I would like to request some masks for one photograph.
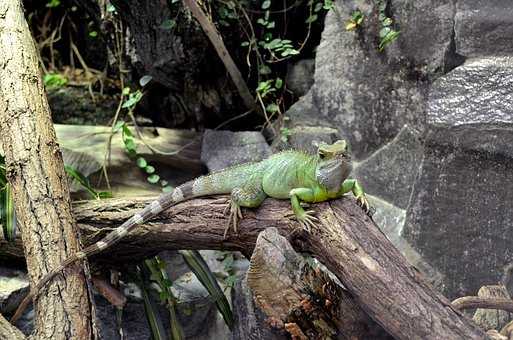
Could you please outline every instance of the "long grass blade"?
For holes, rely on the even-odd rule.
[[[211,298],[213,299],[227,326],[231,329],[233,328],[233,314],[229,303],[214,274],[212,273],[207,264],[199,252],[194,250],[182,250],[180,252],[188,266],[202,284],[207,290]]]

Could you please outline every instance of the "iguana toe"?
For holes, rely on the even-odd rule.
[[[316,217],[314,215],[315,212],[312,210],[308,210],[301,214],[301,215],[297,216],[297,218],[300,224],[303,228],[305,231],[310,232],[312,227],[315,227],[316,223],[320,220]]]
[[[229,215],[227,225],[224,232],[223,238],[226,239],[226,236],[229,230],[231,225],[233,225],[234,232],[236,233],[239,219],[242,219],[242,213],[240,207],[236,202],[230,201],[229,205],[225,208],[224,214],[228,213],[228,208],[229,210]]]

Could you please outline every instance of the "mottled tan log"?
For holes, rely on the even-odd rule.
[[[22,332],[12,325],[0,314],[0,339],[17,340],[22,340],[26,339],[26,338]]]
[[[68,185],[63,167],[62,157],[57,143],[49,109],[40,74],[37,52],[28,27],[20,0],[1,0],[0,5],[0,137],[6,160],[6,171],[8,179],[11,184],[17,215],[23,238],[30,281],[32,285],[52,267],[56,266],[64,259],[78,250],[79,246],[69,201]],[[46,294],[41,296],[36,307],[36,323],[35,334],[38,339],[88,339],[92,338],[91,307],[81,265],[70,267],[65,279],[54,281]]]

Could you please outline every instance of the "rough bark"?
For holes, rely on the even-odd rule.
[[[67,180],[64,172],[62,158],[56,140],[49,109],[40,74],[37,52],[24,17],[21,0],[3,0],[0,4],[0,137],[5,154],[7,177],[12,186],[17,215],[22,234],[30,281],[32,285],[51,268],[57,265],[67,257],[78,250],[79,246],[70,206]],[[92,337],[91,314],[91,307],[81,268],[79,265],[71,267],[64,279],[55,280],[49,288],[48,293],[40,296],[36,308],[36,336],[40,339],[67,339],[74,338],[87,339]]]
[[[135,259],[152,255],[163,249],[213,249],[238,250],[249,256],[254,248],[258,234],[267,227],[274,226],[290,240],[296,250],[312,253],[335,274],[366,313],[381,325],[390,334],[398,339],[482,339],[486,336],[469,320],[453,308],[448,300],[435,291],[424,280],[419,272],[409,264],[357,205],[348,197],[338,200],[314,205],[321,222],[309,235],[300,231],[290,212],[290,202],[267,199],[259,209],[244,211],[238,234],[229,233],[227,239],[222,239],[227,220],[223,214],[228,199],[225,195],[184,202],[169,209],[156,219],[137,228],[114,248],[107,250],[97,258],[107,262],[131,262]],[[91,235],[101,229],[109,229],[117,226],[153,198],[143,199],[122,199],[82,203],[75,206],[74,212],[80,226]]]
[[[27,339],[26,338],[23,333],[18,330],[17,328],[12,325],[0,314],[0,339],[19,340]]]
[[[314,267],[295,251],[287,240],[279,234],[276,228],[269,228],[259,234],[247,274],[248,285],[253,293],[257,304],[272,322],[276,328],[288,329],[287,325],[295,324],[294,329],[302,333],[310,339],[325,339],[329,338],[349,340],[354,339],[372,339],[376,340],[393,339],[363,311],[352,296],[333,278],[325,271],[318,267]]]

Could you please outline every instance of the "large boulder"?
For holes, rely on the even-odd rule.
[[[428,261],[445,276],[444,285],[445,293],[450,297],[477,293],[479,286],[498,282],[505,265],[513,260],[513,248],[509,245],[513,235],[513,211],[510,206],[513,199],[513,85],[513,58],[472,59],[436,81],[430,94],[424,155],[406,218],[404,235],[420,253]]]
[[[366,192],[374,195],[378,195],[389,202],[403,209],[407,207],[423,150],[422,144],[420,140],[418,132],[406,125],[395,138],[389,143],[381,148],[369,157],[356,165],[352,175],[363,183]]]
[[[457,10],[455,18],[455,34],[456,52],[467,57],[502,55],[509,55],[513,54],[513,45],[510,40],[513,35],[513,2],[509,0],[466,0],[457,2]]]

